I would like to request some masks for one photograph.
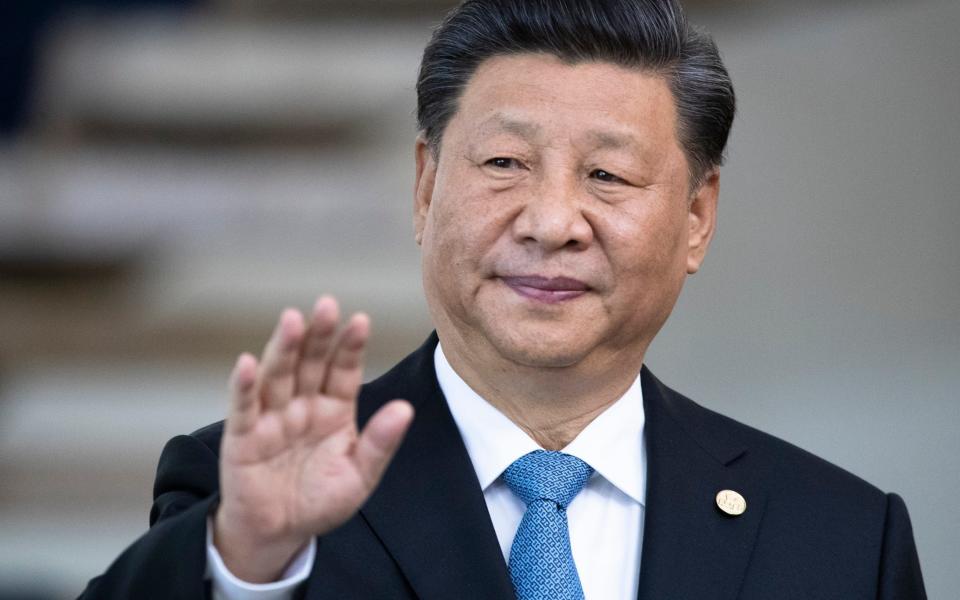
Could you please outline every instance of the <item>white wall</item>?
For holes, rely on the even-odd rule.
[[[960,205],[956,177],[960,169],[957,149],[960,142],[960,2],[926,0],[906,3],[823,3],[814,10],[802,3],[703,16],[715,36],[732,73],[741,104],[722,184],[719,234],[703,271],[691,279],[674,315],[655,343],[647,363],[664,378],[705,405],[778,435],[844,467],[885,490],[902,494],[910,510],[930,598],[952,598],[960,585],[960,512],[955,501],[960,493]]]

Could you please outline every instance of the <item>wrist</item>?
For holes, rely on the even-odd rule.
[[[265,583],[277,581],[294,558],[309,542],[311,538],[294,535],[282,535],[270,536],[258,535],[254,528],[243,525],[242,521],[231,518],[220,506],[213,517],[213,543],[225,566],[236,578],[249,583]]]

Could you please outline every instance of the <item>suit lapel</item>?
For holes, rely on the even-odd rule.
[[[745,468],[747,449],[736,440],[726,436],[723,418],[666,388],[644,367],[641,378],[646,416],[645,434],[648,453],[648,482],[639,588],[639,600],[685,598],[728,600],[737,597],[753,548],[765,506],[765,498],[760,474]],[[747,500],[747,510],[741,516],[731,517],[719,510],[715,502],[716,493],[725,489],[736,490]]]
[[[394,397],[406,398],[414,404],[416,415],[410,431],[375,493],[361,510],[361,514],[394,558],[418,596],[423,599],[464,598],[513,599],[513,589],[474,469],[438,384],[433,364],[433,354],[437,339],[435,333],[421,348],[386,375],[368,387],[366,405],[375,408]],[[361,415],[361,422],[369,415]]]
[[[747,449],[734,438],[728,437],[722,418],[665,387],[644,367],[641,377],[646,417],[647,491],[638,600],[693,598],[700,600],[728,600],[737,596],[748,564],[766,503],[761,474],[747,467]],[[374,494],[360,512],[395,560],[419,598],[475,598],[514,600],[513,589],[475,472],[436,379],[432,355],[437,342],[435,333],[422,347],[386,375],[365,388],[362,399],[360,423],[386,401],[400,396],[411,401],[417,410],[414,425]],[[746,497],[747,511],[737,518],[724,515],[715,504],[716,493],[723,489],[732,489]]]

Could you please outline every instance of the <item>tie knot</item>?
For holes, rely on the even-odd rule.
[[[519,458],[506,469],[503,475],[505,482],[512,492],[529,505],[533,501],[544,499],[551,501],[565,509],[581,490],[593,472],[592,468],[585,462],[571,455],[556,451],[535,450]]]

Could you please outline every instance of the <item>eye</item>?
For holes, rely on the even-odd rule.
[[[520,163],[516,159],[504,157],[497,157],[487,160],[485,164],[500,169],[515,169],[521,167]]]
[[[597,169],[592,171],[590,175],[593,178],[605,183],[624,183],[624,180],[617,176],[609,172],[602,169]]]

